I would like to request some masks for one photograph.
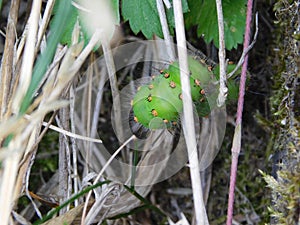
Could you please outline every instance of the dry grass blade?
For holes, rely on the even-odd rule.
[[[175,22],[177,42],[178,46],[178,51],[180,70],[180,75],[182,87],[183,99],[183,129],[187,145],[190,168],[190,172],[192,184],[193,191],[194,207],[197,225],[208,224],[208,221],[205,208],[205,205],[203,201],[202,187],[199,170],[200,171],[199,167],[196,138],[195,131],[193,111],[191,95],[190,87],[189,78],[187,71],[189,71],[188,67],[187,56],[186,42],[184,26],[182,8],[181,1],[177,0],[173,1],[174,8]]]
[[[9,125],[8,129],[2,129],[0,136],[1,140],[6,139],[8,135],[12,135],[7,147],[1,150],[2,164],[1,184],[0,197],[2,203],[0,207],[0,213],[3,224],[8,224],[10,213],[15,199],[19,196],[23,181],[25,175],[30,168],[29,164],[31,157],[26,156],[26,153],[35,154],[32,148],[37,145],[38,136],[33,132],[39,133],[45,115],[51,111],[67,105],[68,102],[58,100],[64,89],[73,78],[80,67],[99,39],[99,35],[94,41],[87,46],[77,60],[75,60],[76,56],[81,52],[82,44],[78,44],[70,48],[62,61],[60,69],[48,79],[45,79],[45,84],[43,87],[43,91],[34,102],[35,107],[31,107],[31,113],[27,116],[31,119],[25,119],[22,117],[12,117],[7,120],[2,122],[0,126],[5,126]],[[38,35],[42,35],[45,29],[43,25],[38,32],[38,22],[40,11],[41,1],[34,1],[32,12],[29,21],[28,34],[24,54],[21,56],[23,60],[23,65],[19,82],[21,83],[18,88],[14,90],[14,94],[18,93],[14,99],[14,106],[16,113],[20,106],[22,97],[26,91],[32,74],[32,70],[35,53],[35,41]],[[17,179],[19,164],[22,160],[22,168]],[[48,23],[47,15],[50,16],[49,10],[45,18],[45,24]],[[9,54],[13,54],[13,49],[11,49]],[[6,109],[2,107],[2,110],[6,111]],[[9,40],[15,40],[13,38]]]
[[[20,74],[18,91],[15,94],[13,106],[14,113],[18,113],[19,112],[19,108],[24,97],[30,84],[32,75],[34,61],[35,59],[35,51],[36,37],[38,30],[38,24],[42,1],[41,0],[39,1],[33,1],[33,4],[31,12],[28,23],[28,33],[26,41],[25,46],[22,65],[21,70],[21,74]]]
[[[15,50],[14,50],[16,43],[15,44],[16,38],[16,29],[18,18],[18,13],[20,1],[16,0],[11,2],[11,7],[9,12],[8,21],[6,32],[6,37],[4,50],[1,65],[1,76],[0,80],[1,84],[0,97],[0,104],[1,108],[0,115],[0,121],[3,121],[5,113],[10,114],[10,109],[7,108],[11,95],[12,95],[11,90],[11,85],[12,87],[11,81],[13,80],[14,72],[13,74],[14,68],[14,64]]]

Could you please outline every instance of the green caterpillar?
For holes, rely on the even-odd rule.
[[[159,75],[155,76],[149,84],[139,87],[137,92],[132,102],[132,106],[134,115],[134,120],[146,127],[152,129],[170,128],[176,124],[183,109],[179,66],[178,62],[174,62],[169,65],[168,69],[160,71]],[[214,103],[218,93],[216,88],[213,88],[208,95],[206,91],[218,75],[215,75],[211,69],[206,65],[190,56],[188,59],[190,74],[190,83],[192,99],[196,107],[198,115],[203,117],[208,115],[210,111],[215,105]],[[234,89],[235,86],[230,85],[229,88]],[[231,95],[231,91],[229,91],[229,95]]]

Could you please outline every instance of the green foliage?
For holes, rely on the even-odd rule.
[[[61,44],[66,44],[70,46],[71,44],[71,40],[72,34],[74,27],[75,23],[77,22],[78,16],[78,11],[72,4],[71,8],[71,12],[69,17],[68,18],[67,23],[60,41]],[[58,3],[59,1],[56,2],[53,12],[55,16],[57,13]]]
[[[74,5],[71,5],[70,14],[67,20],[66,19],[66,23],[64,31],[60,40],[60,43],[66,45],[70,46],[72,41],[72,34],[75,24],[78,22],[81,27],[81,33],[79,42],[80,41],[84,41],[85,45],[86,45],[91,37],[88,33],[87,30],[86,26],[83,26],[79,11],[78,10]],[[58,0],[60,1],[56,1],[53,11],[54,16],[57,15],[59,8],[59,3],[64,0]]]
[[[154,34],[160,37],[163,37],[160,21],[156,4],[156,0],[122,0],[122,14],[126,22],[128,19],[132,31],[136,34],[141,31],[147,39],[151,39]],[[168,22],[170,28],[174,27],[174,18],[173,9],[172,7],[166,10]],[[183,11],[188,12],[188,5],[186,0],[182,0]]]
[[[70,15],[66,21],[67,21],[66,28],[65,26],[64,32],[60,40],[60,43],[63,44],[70,46],[72,41],[72,34],[75,24],[78,22],[81,28],[81,32],[80,40],[78,41],[83,41],[86,45],[89,41],[91,37],[92,34],[89,33],[86,24],[84,24],[82,16],[79,12],[80,9],[79,9],[73,5],[71,7],[71,11]],[[119,6],[119,0],[113,0],[111,1],[110,1],[115,18],[117,18],[117,23],[121,22],[120,21]],[[57,0],[53,10],[53,14],[56,15],[58,11],[59,7],[59,2],[63,0],[59,0],[58,2]]]
[[[156,0],[122,0],[120,9],[120,0],[111,1],[113,10],[117,19],[118,24],[120,21],[120,10],[125,21],[129,21],[130,29],[136,34],[140,32],[148,39],[150,39],[155,35],[163,37],[162,29],[156,4]],[[207,43],[213,41],[218,48],[218,25],[215,0],[182,0],[183,13],[186,13],[185,19],[187,28],[189,28],[194,25],[198,26],[197,32],[198,36],[202,36]],[[228,50],[236,48],[238,44],[242,43],[244,31],[246,11],[245,0],[224,0],[223,3],[224,25],[225,33],[225,45]],[[86,44],[90,38],[85,24],[83,24],[81,16],[76,7],[72,6],[72,13],[68,18],[66,27],[62,38],[61,39],[61,43],[70,45],[71,41],[72,33],[75,24],[78,20],[82,30],[82,39]],[[168,8],[170,9],[166,9],[167,20],[171,34],[173,34],[173,28],[175,27],[173,7]],[[55,15],[58,7],[55,7],[54,14]],[[171,5],[172,7],[172,1],[170,1]]]
[[[197,31],[198,37],[202,36],[206,43],[210,43],[212,40],[216,47],[219,47],[219,43],[218,24],[216,6],[215,0],[204,0],[200,1],[192,0],[188,0],[190,11],[185,17],[186,26],[189,28],[194,25],[198,25]],[[237,45],[243,42],[243,36],[245,27],[246,9],[246,0],[222,0],[223,11],[224,21],[225,43],[226,49],[230,50],[237,47]]]

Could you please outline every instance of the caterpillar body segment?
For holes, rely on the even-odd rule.
[[[150,83],[139,88],[133,100],[133,109],[134,115],[137,121],[144,126],[151,129],[157,129],[170,128],[174,126],[183,110],[182,95],[182,91],[180,79],[180,71],[178,62],[172,62],[167,69],[160,71],[160,74],[155,76]],[[206,65],[190,56],[188,58],[189,68],[188,75],[190,78],[191,96],[196,108],[198,115],[202,117],[207,116],[210,112],[212,107],[214,108],[218,93],[218,89],[214,83],[216,81],[216,77],[211,69]]]

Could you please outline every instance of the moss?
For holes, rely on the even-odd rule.
[[[298,9],[296,1],[282,0],[278,0],[274,7],[275,14],[277,18],[277,22],[278,31],[276,41],[276,50],[274,54],[274,59],[273,64],[276,72],[273,78],[273,94],[270,100],[270,106],[272,114],[271,122],[272,124],[272,144],[274,163],[272,176],[263,173],[264,178],[272,192],[272,204],[269,208],[271,215],[271,224],[295,224],[299,223],[300,204],[300,140],[299,136],[300,128],[300,122],[297,116],[297,92],[300,86],[299,73],[299,43],[293,36],[300,25],[298,23]]]

